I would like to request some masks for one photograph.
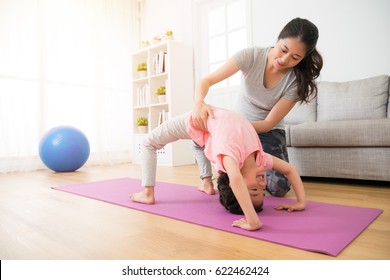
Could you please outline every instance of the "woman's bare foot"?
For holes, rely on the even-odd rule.
[[[213,195],[216,194],[212,180],[212,178],[210,177],[204,177],[202,181],[202,186],[199,187],[198,190],[203,192],[209,195]]]
[[[146,204],[154,204],[155,202],[154,191],[154,187],[144,187],[146,188],[142,191],[137,193],[134,193],[129,196],[133,202],[136,202]]]

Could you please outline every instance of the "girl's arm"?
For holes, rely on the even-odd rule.
[[[260,133],[264,133],[269,131],[270,130],[285,117],[294,106],[297,103],[294,101],[292,101],[282,98],[274,105],[267,117],[266,116],[265,120],[253,121],[252,124],[257,132]]]
[[[281,204],[274,209],[280,210],[285,209],[289,211],[304,210],[306,206],[306,198],[303,183],[299,174],[295,167],[287,162],[276,157],[272,156],[273,160],[273,169],[287,176],[288,179],[291,184],[296,196],[297,200],[296,204]]]
[[[244,180],[242,176],[238,165],[234,159],[228,156],[224,156],[222,160],[224,167],[229,178],[231,188],[235,196],[238,201],[241,208],[246,218],[234,221],[232,225],[243,229],[252,231],[260,229],[263,226],[254,208],[246,185]]]
[[[204,77],[197,86],[196,91],[196,95],[195,106],[193,110],[192,115],[193,123],[195,127],[202,130],[207,131],[207,120],[208,116],[213,117],[213,114],[211,109],[204,101],[210,87],[215,84],[226,79],[234,74],[239,71],[239,67],[234,59],[230,58],[227,62],[215,71]]]

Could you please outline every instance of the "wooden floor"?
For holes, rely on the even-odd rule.
[[[125,260],[136,259],[217,259],[298,259],[302,260],[319,259],[390,259],[390,184],[385,182],[334,181],[303,178],[308,200],[357,206],[381,208],[385,211],[336,258],[325,255],[274,244],[153,215],[66,193],[52,190],[52,186],[125,177],[139,178],[140,170],[139,165],[126,164],[106,167],[84,167],[80,171],[71,173],[54,173],[48,170],[35,172],[0,175],[0,259],[5,260],[32,259],[88,259],[92,260],[105,259]],[[199,184],[196,165],[179,167],[159,167],[157,176],[159,181],[195,185]],[[287,197],[294,197],[292,192]]]

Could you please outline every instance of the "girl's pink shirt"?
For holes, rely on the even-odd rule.
[[[214,166],[216,170],[226,172],[223,166],[222,160],[222,156],[225,155],[232,157],[238,164],[240,169],[242,168],[245,160],[251,153],[256,152],[256,165],[261,166],[266,170],[272,169],[273,163],[272,156],[262,150],[262,146],[257,133],[251,123],[243,116],[240,113],[219,108],[213,107],[214,118],[209,117],[207,122],[208,132],[201,131],[194,127],[190,113],[187,122],[187,131],[193,140],[200,146],[205,147],[204,151],[206,156]]]

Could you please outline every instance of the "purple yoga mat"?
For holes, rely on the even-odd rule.
[[[259,215],[264,227],[258,231],[247,231],[230,226],[233,221],[239,219],[240,215],[231,214],[218,202],[218,195],[210,196],[199,191],[194,187],[158,182],[155,189],[156,205],[147,205],[133,202],[128,198],[129,194],[143,190],[139,179],[121,178],[110,180],[55,187],[55,189],[122,206],[187,222],[253,238],[276,243],[301,249],[336,256],[372,222],[382,213],[382,209],[356,207],[308,201],[306,210],[297,212],[278,211],[273,209],[276,205],[286,202],[291,202],[291,199],[265,196],[264,209]]]

